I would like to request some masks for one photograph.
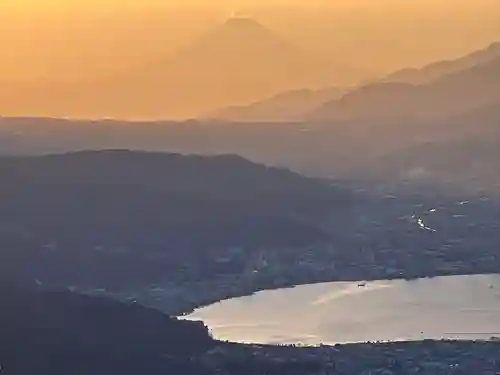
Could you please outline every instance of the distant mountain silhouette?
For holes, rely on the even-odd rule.
[[[348,89],[332,88],[313,90],[304,89],[298,90],[286,91],[266,99],[262,100],[246,105],[224,108],[205,116],[206,118],[229,121],[289,121],[298,120],[315,108],[330,100],[339,99]]]
[[[381,83],[364,86],[348,93],[339,100],[327,102],[312,112],[307,118],[326,121],[344,121],[348,120],[377,121],[408,121],[438,119],[469,111],[495,103],[500,100],[500,58],[492,60],[455,73],[449,74],[429,83],[421,85],[414,85],[407,83]]]
[[[266,99],[257,101],[247,105],[228,107],[209,114],[204,117],[230,121],[291,121],[299,119],[315,108],[327,102],[338,100],[345,92],[355,91],[354,88],[350,89],[327,88],[320,90],[294,90],[281,93]],[[360,90],[352,95],[370,95],[373,99],[373,106],[377,106],[380,102],[384,102],[384,96],[399,95],[401,89],[401,94],[406,95],[405,84],[414,85],[420,85],[427,84],[449,75],[473,68],[474,66],[486,64],[500,58],[500,43],[493,43],[488,48],[477,51],[455,60],[441,61],[430,64],[420,69],[408,68],[397,71],[382,79],[371,84],[361,86]]]
[[[407,68],[396,71],[383,79],[382,82],[403,82],[415,84],[425,84],[449,74],[456,73],[473,67],[476,65],[487,63],[500,57],[500,41],[492,44],[488,47],[482,50],[476,51],[460,58],[456,59],[436,62],[419,69],[415,68]]]
[[[470,69],[478,65],[483,65],[494,61],[500,57],[500,43],[493,43],[488,48],[474,52],[456,60],[442,61],[430,64],[420,69],[407,68],[396,72],[372,84],[364,85],[357,91],[353,88],[349,90],[347,89],[330,88],[319,90],[294,90],[281,93],[264,100],[260,100],[247,105],[224,108],[204,117],[230,121],[292,121],[301,118],[316,107],[320,107],[324,103],[338,100],[344,94],[352,92],[348,99],[353,101],[355,97],[370,97],[372,101],[372,106],[376,108],[387,99],[393,96],[406,95],[411,86],[428,84],[443,77]],[[416,100],[419,95],[415,94]]]
[[[314,89],[331,85],[343,85],[355,83],[367,74],[363,71],[307,53],[289,43],[252,18],[235,17],[216,27],[193,44],[181,50],[170,59],[151,63],[127,74],[78,85],[35,83],[19,89],[14,83],[0,88],[0,114],[13,116],[34,115],[38,116],[95,118],[110,117],[133,119],[152,119],[187,118],[199,116],[227,106],[240,105],[263,99],[284,91],[307,88]]]
[[[361,74],[358,69],[333,63],[303,51],[288,42],[254,19],[235,17],[216,27],[190,46],[178,52],[176,56],[159,66],[152,65],[135,80],[124,76],[125,92],[138,88],[141,95],[150,96],[149,103],[142,103],[139,96],[129,104],[130,111],[142,112],[148,117],[163,118],[170,113],[177,117],[186,117],[200,115],[225,106],[244,104],[264,98],[286,90],[321,87],[330,84],[342,85],[355,82],[355,76]],[[129,117],[137,117],[137,114],[131,113]]]

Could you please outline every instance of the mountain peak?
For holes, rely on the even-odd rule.
[[[252,56],[259,56],[259,60],[265,55],[272,54],[276,54],[276,50],[284,47],[287,49],[294,49],[278,36],[271,30],[253,18],[240,16],[232,16],[223,23],[214,28],[211,32],[207,33],[198,43],[190,47],[191,51],[197,51],[198,54],[202,53],[208,56],[226,56],[241,53]]]
[[[240,16],[236,15],[230,17],[224,22],[224,26],[228,27],[245,28],[265,28],[264,26],[255,19],[251,17],[245,16]]]
[[[215,34],[224,35],[231,35],[240,38],[248,38],[255,39],[253,38],[274,39],[279,39],[272,30],[262,24],[257,20],[251,17],[245,16],[233,16],[229,18],[215,30]]]

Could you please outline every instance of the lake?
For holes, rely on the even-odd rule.
[[[311,345],[377,341],[393,341],[431,339],[488,339],[494,336],[500,337],[500,275],[472,275],[468,276],[449,276],[408,281],[401,280],[366,282],[335,282],[298,286],[294,288],[258,292],[254,295],[226,300],[199,309],[184,318],[204,321],[216,339],[245,343],[272,344],[298,344]]]

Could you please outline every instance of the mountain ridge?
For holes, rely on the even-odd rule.
[[[466,69],[471,68],[475,65],[486,63],[496,58],[500,57],[500,42],[493,42],[487,47],[458,58],[434,62],[426,65],[421,68],[404,68],[394,72],[387,76],[381,81],[388,82],[404,82],[416,84],[421,84],[428,83],[445,75],[459,72]]]
[[[500,90],[500,57],[467,69],[445,75],[434,81],[422,85],[400,82],[383,82],[361,87],[346,94],[340,100],[327,102],[312,112],[307,118],[326,121],[359,120],[367,120],[374,121],[388,119],[423,119],[436,119],[448,117],[460,111],[465,111],[484,106],[497,101]]]
[[[340,98],[348,89],[332,87],[330,88],[316,90],[304,89],[300,89],[282,92],[268,98],[254,102],[250,104],[223,108],[202,117],[203,118],[228,121],[289,121],[298,120],[310,111],[319,105],[329,100],[336,98]]]
[[[414,88],[427,85],[437,80],[472,69],[476,66],[485,65],[500,57],[500,42],[495,42],[484,48],[453,60],[436,61],[419,69],[413,68],[405,68],[390,74],[384,78],[356,87],[347,87],[343,89],[337,89],[333,87],[319,90],[295,90],[279,93],[269,98],[244,105],[224,108],[207,115],[203,118],[218,119],[228,121],[292,121],[307,118],[307,113],[319,108],[329,102],[337,100],[348,105],[355,96],[371,95],[374,101],[373,106],[379,105],[378,101],[383,100],[383,98],[372,96],[378,93],[385,96],[406,94],[405,88]],[[368,114],[365,118],[370,118],[372,114]],[[328,95],[328,90],[331,90],[331,96]]]

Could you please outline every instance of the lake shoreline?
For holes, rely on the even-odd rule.
[[[360,374],[364,373],[385,374],[413,374],[420,373],[440,375],[459,374],[496,374],[500,369],[500,362],[498,355],[500,348],[500,342],[488,341],[425,340],[418,342],[368,343],[335,345],[336,346],[304,347],[257,345],[247,345],[227,343],[222,343],[218,349],[206,354],[207,362],[217,364],[220,357],[225,355],[248,364],[252,364],[264,362],[278,364],[292,362],[292,365],[316,365],[321,370],[313,373],[324,374]]]
[[[367,283],[385,281],[412,281],[430,279],[451,276],[464,276],[487,275],[500,275],[500,271],[496,273],[485,271],[486,272],[471,273],[463,272],[465,273],[457,272],[436,274],[434,275],[426,275],[415,277],[406,277],[370,278],[361,279],[357,278],[337,278],[316,280],[314,279],[309,282],[303,283],[288,283],[277,286],[276,285],[260,288],[250,291],[245,291],[241,293],[236,293],[228,295],[224,294],[221,298],[210,299],[199,303],[186,309],[181,308],[179,312],[173,312],[168,314],[177,317],[184,317],[191,314],[197,310],[218,303],[226,301],[231,299],[245,297],[249,297],[261,292],[285,289],[292,289],[303,286],[340,282],[355,283]]]
[[[320,282],[258,291],[244,296],[220,300],[204,308],[196,308],[192,314],[177,315],[179,319],[201,321],[211,329],[215,338],[241,344],[299,345],[308,347],[322,345],[328,346],[374,342],[397,342],[431,340],[487,341],[500,337],[500,329],[490,315],[500,309],[490,295],[500,288],[497,280],[498,274],[466,274],[437,276],[414,279],[399,278],[380,280],[328,282]],[[306,319],[306,326],[299,324],[285,330],[286,322],[295,321],[297,313],[300,319]],[[288,312],[277,321],[268,315],[282,307]],[[331,324],[333,336],[316,329],[324,324]],[[351,326],[351,317],[347,311],[353,311],[353,319],[359,323],[345,331],[343,325]],[[306,287],[294,293],[284,295],[280,292]],[[321,311],[334,318],[321,318],[316,311]],[[383,299],[375,303],[375,309],[372,313],[373,297]],[[367,293],[362,302],[356,296],[360,293]],[[372,327],[384,327],[388,324],[391,328],[387,331]],[[357,329],[356,325],[368,324],[366,329]],[[405,283],[405,281],[423,281],[423,283]],[[333,303],[340,296],[342,304]],[[428,315],[437,317],[429,319],[421,318]],[[321,300],[321,307],[315,307],[317,301]],[[253,298],[261,292],[270,293]],[[255,325],[255,331],[245,329]],[[220,326],[220,321],[231,322]],[[413,328],[407,328],[407,319]],[[437,329],[435,322],[440,322]],[[483,322],[483,318],[491,317]]]

